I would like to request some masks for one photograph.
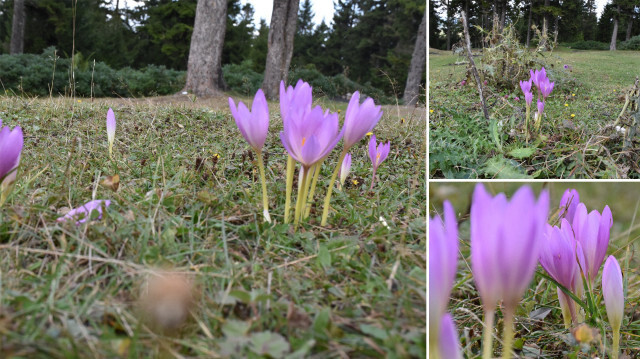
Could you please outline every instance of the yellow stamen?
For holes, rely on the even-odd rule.
[[[303,137],[302,141],[302,145],[303,147],[306,141],[306,137]]]

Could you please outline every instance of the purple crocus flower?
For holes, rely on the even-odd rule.
[[[352,160],[352,158],[351,154],[347,153],[344,158],[340,169],[340,184],[343,185],[350,171]]]
[[[440,323],[439,344],[439,350],[440,358],[455,359],[462,359],[463,357],[455,324],[452,317],[448,312],[441,317]]]
[[[545,79],[540,80],[539,85],[538,87],[542,96],[545,101],[548,96],[549,96],[553,89],[555,83],[550,81],[548,78],[543,78]]]
[[[462,80],[460,83],[461,86],[465,86],[466,84],[466,80]]]
[[[545,105],[543,101],[538,100],[537,103],[537,107],[539,115],[541,116],[544,110],[544,105]]]
[[[581,202],[576,209],[574,216],[572,227],[577,241],[581,243],[585,259],[585,265],[582,266],[583,273],[592,288],[596,279],[599,269],[606,255],[610,237],[610,230],[613,223],[610,208],[606,205],[601,215],[597,210],[588,213],[585,205]]]
[[[532,79],[527,80],[529,81],[520,81],[520,86],[524,94],[526,95],[526,93],[531,92],[532,83]]]
[[[542,67],[541,70],[530,70],[531,79],[536,86],[536,87],[540,88],[540,82],[547,78],[546,71],[544,67]]]
[[[231,96],[228,100],[230,109],[235,120],[238,128],[245,139],[256,152],[260,153],[266,139],[269,122],[269,114],[268,105],[263,91],[259,88],[254,98],[251,111],[249,111],[245,104],[240,101],[237,107]]]
[[[561,199],[559,208],[560,208],[559,218],[563,217],[567,219],[569,223],[573,223],[574,216],[577,208],[580,202],[580,199],[578,191],[574,189],[566,189]]]
[[[367,98],[361,105],[359,102],[360,93],[356,91],[351,98],[345,114],[344,126],[344,152],[348,151],[351,147],[363,138],[367,133],[372,131],[382,116],[381,105],[376,106],[372,98]]]
[[[372,183],[370,189],[372,189],[375,180],[375,176],[377,169],[382,162],[386,159],[389,153],[390,149],[390,140],[385,144],[381,143],[377,144],[375,135],[372,135],[369,142],[369,156],[373,166],[373,176]]]
[[[87,221],[90,217],[91,212],[95,210],[99,212],[97,219],[102,219],[103,207],[106,208],[111,204],[111,200],[92,200],[81,206],[77,208],[73,209],[63,216],[57,219],[58,222],[63,222],[72,219],[80,219],[76,222],[76,226]]]
[[[531,106],[533,98],[533,93],[531,92],[525,92],[524,97],[525,95],[525,99],[527,106]]]
[[[106,122],[107,133],[109,146],[109,154],[111,157],[113,145],[115,138],[116,122],[115,115],[112,109],[110,107],[107,113]]]
[[[16,175],[15,169],[18,167],[24,142],[23,133],[20,126],[16,126],[12,131],[8,126],[2,127],[2,120],[0,120],[0,195],[2,195],[9,186],[15,181]]]
[[[561,228],[546,224],[546,236],[542,242],[539,260],[540,264],[550,276],[573,293],[577,295],[581,295],[583,286],[579,263],[584,264],[584,258],[581,245],[575,240],[572,229],[568,221],[563,218],[561,222]],[[568,328],[572,323],[577,323],[577,314],[575,302],[566,294],[558,288],[558,295],[565,320],[565,326]]]
[[[619,332],[624,314],[624,294],[622,273],[619,265],[614,256],[609,256],[604,266],[602,278],[602,290],[608,319],[614,333],[613,337],[614,341],[614,350],[617,349],[615,344],[619,338]]]
[[[284,130],[280,132],[281,141],[283,145],[292,157],[303,165],[307,169],[324,157],[332,150],[343,136],[344,128],[339,130],[339,121],[337,113],[323,112],[321,106],[317,106],[309,111],[305,111],[300,114],[303,116],[290,116],[284,126]]]
[[[429,332],[436,336],[439,331],[440,319],[445,312],[455,278],[457,269],[458,239],[458,225],[454,210],[451,204],[446,200],[443,205],[444,209],[444,223],[439,215],[437,215],[429,219],[429,323]]]
[[[289,113],[293,111],[298,116],[302,116],[303,112],[311,110],[312,102],[312,87],[306,82],[299,79],[295,87],[289,86],[285,89],[285,85],[284,81],[281,81],[280,86],[280,109],[283,122],[287,121],[289,117]]]
[[[492,198],[482,184],[477,184],[473,195],[470,220],[471,224],[471,258],[473,275],[486,312],[492,313],[498,301],[502,299],[506,310],[513,311],[532,279],[537,263],[541,239],[544,235],[549,208],[549,195],[544,190],[537,201],[531,187],[523,186],[515,193],[509,202],[503,192]]]

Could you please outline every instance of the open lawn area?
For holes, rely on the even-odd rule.
[[[555,88],[547,99],[539,132],[527,141],[524,134],[525,104],[523,93],[518,85],[512,90],[498,89],[490,83],[484,87],[490,122],[484,118],[476,84],[466,73],[466,58],[444,51],[429,49],[429,176],[433,178],[640,178],[640,172],[637,128],[640,123],[638,108],[632,97],[618,124],[614,124],[624,107],[627,97],[640,71],[640,51],[580,51],[560,48],[550,53],[545,53],[536,60],[545,65],[549,79],[555,82]],[[516,80],[529,80],[529,72],[521,72]],[[482,57],[478,56],[474,58],[478,67],[482,69]],[[533,116],[536,106],[534,100],[531,112]]]
[[[203,358],[315,358],[424,357],[426,348],[426,179],[424,173],[426,145],[425,108],[383,107],[383,117],[373,131],[379,141],[391,141],[389,157],[378,167],[376,185],[370,190],[372,170],[367,147],[368,135],[353,147],[351,173],[342,189],[334,188],[328,227],[320,226],[321,204],[339,153],[336,149],[325,161],[309,217],[297,229],[283,222],[287,155],[278,135],[282,128],[278,102],[269,103],[271,123],[263,151],[272,224],[262,222],[261,185],[253,152],[241,135],[228,108],[227,97],[192,100],[186,97],[150,99],[92,99],[0,97],[0,117],[6,127],[20,126],[24,133],[24,145],[14,189],[0,211],[0,356],[4,358]],[[451,115],[474,105],[470,95],[451,109],[449,93],[455,81],[444,76],[432,81],[432,137],[442,125],[455,129]],[[101,217],[82,223],[56,221],[65,213],[93,199],[111,200]],[[594,116],[617,106],[614,82],[626,84],[624,76],[605,81],[609,86],[576,96],[598,96],[601,104],[590,112]],[[117,124],[112,160],[109,155],[105,119],[109,107],[114,109]],[[315,103],[340,113],[341,124],[348,104],[320,100]],[[432,68],[459,74],[460,69],[446,66],[454,57],[431,62]],[[177,299],[172,308],[158,307],[165,296],[180,296],[182,290],[189,299]],[[153,282],[161,271],[172,271],[170,282]],[[158,322],[181,323],[181,313],[186,317],[185,324],[159,328]],[[467,119],[482,128],[470,112]],[[250,104],[252,99],[233,97]]]

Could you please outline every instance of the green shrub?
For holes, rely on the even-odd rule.
[[[230,64],[224,65],[222,69],[224,80],[229,88],[232,90],[248,96],[254,94],[261,87],[263,80],[263,74],[255,72],[253,69],[253,64],[251,60],[246,60],[239,64]]]
[[[626,41],[620,42],[617,48],[621,50],[640,50],[640,35],[636,35],[638,36],[631,37],[630,40]]]
[[[564,44],[567,48],[582,50],[609,50],[611,44],[592,40],[586,41],[580,41],[569,43]]]
[[[99,97],[118,96],[141,96],[164,95],[174,93],[180,90],[184,83],[185,72],[167,69],[163,66],[150,65],[140,70],[126,68],[119,70],[115,70],[102,62],[96,62],[94,67],[92,61],[90,66],[77,66],[81,62],[77,61],[74,73],[76,96],[87,97],[91,96],[93,87],[93,96]],[[42,54],[0,55],[0,77],[5,91],[21,94],[40,96],[48,96],[51,91],[55,95],[61,94],[67,96],[70,92],[70,59],[61,57],[54,59],[54,48],[50,47],[44,50]]]
[[[345,76],[341,74],[334,76],[326,76],[321,73],[312,65],[301,68],[295,68],[290,70],[288,77],[288,85],[295,85],[299,78],[309,83],[313,89],[314,95],[319,96],[325,96],[331,99],[347,101],[349,100],[348,94],[359,91],[365,96],[371,97],[379,104],[395,104],[394,98],[385,95],[383,91],[374,87],[369,84],[359,84],[349,79]],[[229,64],[222,67],[224,79],[229,89],[247,96],[252,96],[262,85],[263,79],[263,75],[254,71],[252,62],[248,60],[238,64]]]

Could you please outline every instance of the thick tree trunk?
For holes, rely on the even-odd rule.
[[[294,38],[296,30],[297,16],[299,4],[299,0],[274,0],[271,22],[268,38],[268,47],[264,78],[262,88],[267,98],[272,99],[277,99],[279,92],[279,85],[282,80],[286,82],[293,52]]]
[[[12,25],[12,32],[10,46],[10,54],[19,54],[23,53],[24,45],[25,16],[24,0],[14,0],[13,18]]]
[[[527,30],[526,47],[529,48],[530,40],[531,25],[532,19],[532,10],[534,1],[532,0],[531,0],[529,6],[529,14],[528,21]]]
[[[411,61],[403,98],[406,105],[412,106],[416,104],[418,100],[420,89],[420,84],[423,72],[426,67],[426,19],[427,15],[425,10],[418,32]]]
[[[628,17],[626,35],[626,39],[624,40],[628,41],[630,40],[632,31],[632,26],[634,19],[633,15],[629,15]]]
[[[221,60],[226,24],[227,0],[198,0],[194,26],[189,53],[186,85],[183,91],[190,91],[198,96],[218,95],[224,83],[222,77]]]
[[[619,20],[618,19],[620,9],[618,5],[618,13],[614,18],[614,25],[610,46],[610,51],[616,51],[616,45],[618,29],[618,24]]]

